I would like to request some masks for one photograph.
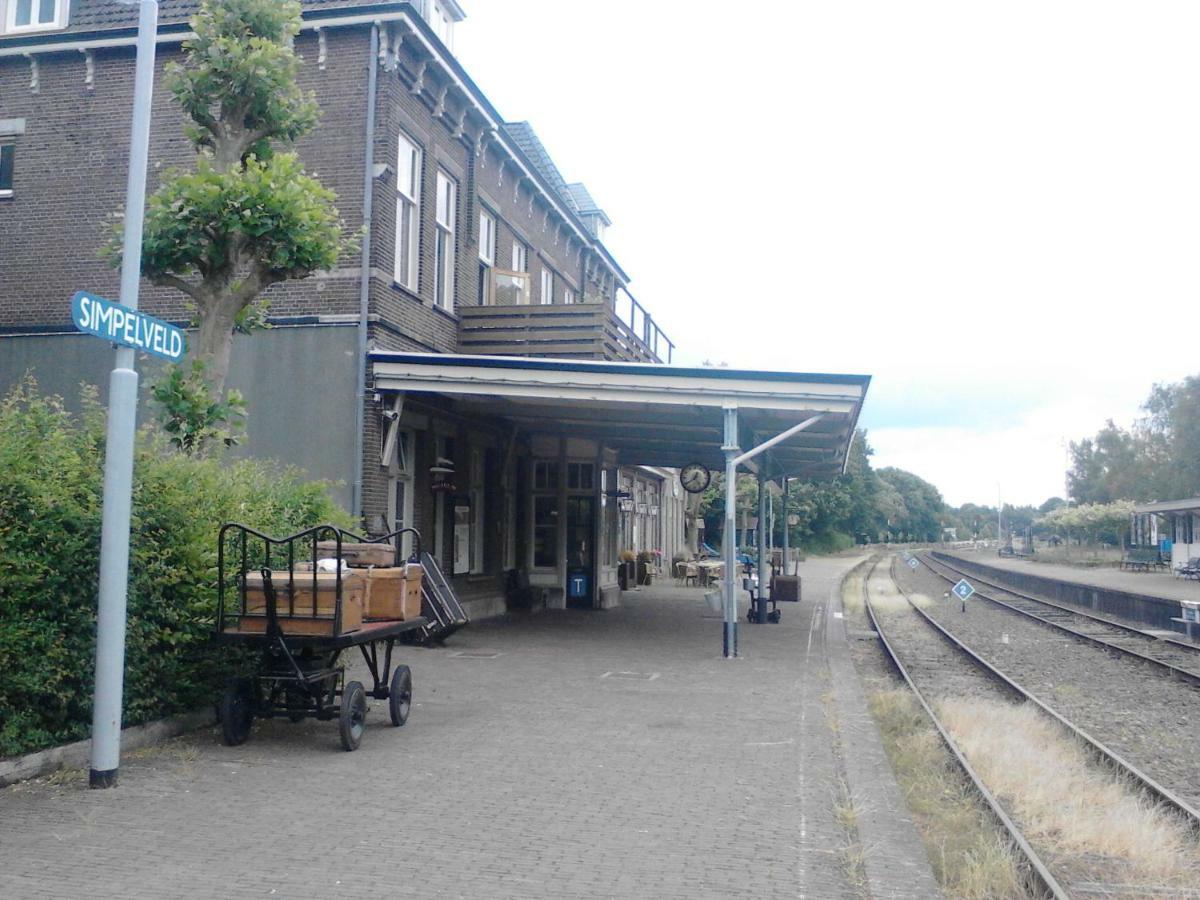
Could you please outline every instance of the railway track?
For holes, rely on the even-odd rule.
[[[1172,639],[1160,637],[1128,624],[1106,617],[1032,596],[958,568],[926,552],[920,552],[915,555],[933,574],[952,585],[962,578],[967,578],[976,591],[972,598],[978,597],[1075,637],[1136,659],[1200,688],[1200,647]],[[952,572],[956,577],[949,576],[945,572]]]
[[[1035,706],[1077,738],[1095,759],[1121,773],[1150,797],[1175,813],[1194,834],[1200,834],[1200,812],[1178,796],[1043,702],[1010,677],[985,660],[918,606],[895,578],[893,569],[892,581],[918,619],[939,637],[942,644],[954,648],[953,655],[963,660],[1010,696]],[[1070,880],[1057,876],[1026,838],[1015,820],[981,780],[939,718],[902,659],[903,655],[884,629],[871,601],[869,585],[879,561],[872,566],[863,584],[864,605],[871,624],[878,635],[888,657],[930,718],[942,739],[1004,829],[1025,861],[1026,869],[1034,891],[1043,896],[1062,898],[1077,896],[1070,888]],[[910,661],[932,678],[933,673],[945,674],[947,666],[935,655],[914,651]],[[1079,890],[1079,894],[1094,895],[1098,889],[1104,894],[1103,886],[1089,884]]]

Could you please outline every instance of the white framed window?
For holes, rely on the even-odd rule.
[[[524,244],[514,239],[512,247],[511,261],[512,263],[511,270],[514,272],[523,273],[528,271],[527,264],[527,249]]]
[[[575,303],[575,296],[573,290],[567,287],[564,287],[563,292],[563,303],[567,305],[571,305]]]
[[[485,210],[480,210],[479,257],[481,261],[489,266],[495,265],[496,236],[496,219]]]
[[[396,175],[396,218],[395,269],[394,276],[397,283],[409,290],[414,291],[418,290],[419,266],[420,199],[422,150],[401,132],[398,138],[398,153]]]
[[[439,168],[436,178],[436,244],[435,301],[438,306],[447,311],[454,311],[454,302],[456,261],[456,250],[455,246],[457,183]]]
[[[13,171],[15,159],[15,145],[0,143],[0,197],[10,197],[13,193]]]
[[[427,0],[427,20],[435,34],[448,48],[453,49],[453,27],[454,21],[446,11],[442,3],[437,0]]]
[[[492,305],[494,295],[491,272],[495,265],[496,249],[496,219],[485,210],[481,209],[479,227],[479,306]]]
[[[541,274],[540,304],[544,305],[551,305],[553,302],[553,274],[550,270],[543,267]]]
[[[388,516],[389,530],[395,531],[414,525],[414,493],[413,476],[414,470],[413,455],[415,447],[415,435],[411,430],[399,429],[396,436],[396,451],[387,462],[389,483],[388,500]],[[401,545],[402,558],[407,559],[413,551],[413,541],[411,533],[402,536]]]
[[[69,0],[8,0],[8,11],[5,24],[7,33],[58,29],[65,28],[68,23]]]

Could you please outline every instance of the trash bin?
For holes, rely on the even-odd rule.
[[[720,613],[723,609],[724,599],[722,590],[714,590],[705,592],[704,597],[710,609],[715,613]]]

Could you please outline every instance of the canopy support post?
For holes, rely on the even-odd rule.
[[[769,562],[767,558],[768,494],[769,483],[761,467],[757,477],[758,489],[757,565],[758,577],[757,603],[755,621],[761,625],[767,624],[767,615],[768,599],[770,591],[768,573]]]
[[[790,575],[789,562],[789,523],[788,519],[789,485],[790,477],[785,475],[782,479],[782,497],[781,506],[782,528],[781,554],[782,560],[782,575]]]
[[[735,518],[737,457],[739,452],[738,439],[738,415],[736,406],[724,406],[724,451],[726,456],[725,477],[725,523],[723,533],[723,552],[725,564],[724,593],[724,627],[723,654],[726,659],[737,657],[737,627],[736,564],[736,522]]]

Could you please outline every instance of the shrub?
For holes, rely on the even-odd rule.
[[[92,702],[103,466],[104,418],[92,391],[85,392],[84,416],[68,414],[60,398],[40,396],[32,379],[25,379],[0,404],[0,670],[0,756],[13,755],[84,737],[89,733]],[[216,533],[221,521],[239,520],[270,533],[286,533],[324,521],[350,526],[349,517],[331,502],[324,484],[303,481],[299,472],[266,461],[192,458],[173,451],[162,438],[145,431],[139,434],[135,463],[124,690],[124,724],[131,725],[197,707],[209,701],[237,658],[213,645],[212,632],[216,608]]]

